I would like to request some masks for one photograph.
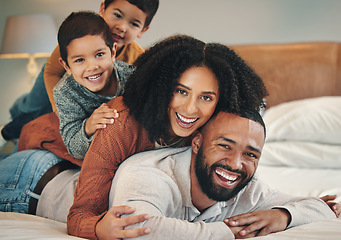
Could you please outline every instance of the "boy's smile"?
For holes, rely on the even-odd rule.
[[[111,30],[114,41],[117,43],[117,50],[119,51],[123,46],[131,43],[137,38],[141,38],[144,32],[148,30],[149,26],[144,27],[145,21],[147,17],[147,14],[137,7],[126,0],[114,0],[105,10],[103,1],[100,8],[99,14],[106,22]]]
[[[67,48],[68,56],[68,61],[69,67],[66,67],[69,75],[72,75],[77,82],[91,91],[104,95],[115,95],[116,82],[112,80],[112,75],[115,50],[112,53],[100,35],[86,35],[86,36],[72,40]]]

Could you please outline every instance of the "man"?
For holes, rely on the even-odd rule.
[[[150,227],[150,234],[138,238],[140,239],[230,239],[263,235],[284,230],[288,227],[292,227],[303,224],[336,217],[330,209],[321,199],[313,198],[296,198],[270,189],[258,180],[254,174],[257,168],[265,138],[265,127],[261,117],[256,111],[242,110],[237,114],[220,112],[207,123],[193,138],[191,148],[172,148],[146,152],[135,155],[131,157],[121,165],[114,178],[110,196],[110,207],[125,204],[137,209],[134,214],[149,214],[149,220],[132,227]]]

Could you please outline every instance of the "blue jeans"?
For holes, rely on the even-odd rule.
[[[52,153],[44,150],[27,150],[12,154],[5,158],[0,160],[0,211],[7,212],[15,212],[28,213],[29,201],[31,197],[39,199],[39,195],[35,194],[33,191],[38,182],[47,170],[48,170],[53,166],[63,160]]]
[[[19,138],[21,131],[22,127],[28,122],[42,115],[47,113],[52,112],[52,107],[49,100],[44,81],[44,74],[45,64],[41,70],[38,76],[32,89],[29,93],[23,95],[17,99],[10,109],[10,113],[12,120],[11,122],[5,125],[1,132],[4,139],[9,140],[14,140]]]

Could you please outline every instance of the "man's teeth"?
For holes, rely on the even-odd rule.
[[[183,122],[187,123],[188,124],[195,122],[197,119],[198,118],[189,119],[184,117],[177,113],[178,118]]]
[[[219,175],[225,179],[232,182],[236,180],[238,177],[239,176],[233,175],[232,176],[228,174],[222,170],[221,169],[217,169],[215,170],[216,174],[218,174]]]
[[[88,78],[90,81],[94,81],[98,79],[100,79],[98,78],[102,75],[101,74],[97,74],[99,75],[96,75],[88,77]]]

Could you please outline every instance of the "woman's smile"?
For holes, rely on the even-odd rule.
[[[208,67],[191,67],[184,72],[180,77],[169,106],[169,115],[171,126],[170,134],[173,136],[188,137],[196,130],[208,121],[214,111],[219,98],[218,82],[213,72]]]

